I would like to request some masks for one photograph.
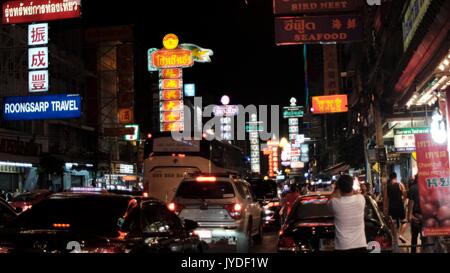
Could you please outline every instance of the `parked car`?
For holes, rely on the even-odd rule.
[[[192,234],[192,230],[196,228],[197,224],[191,221],[182,222],[175,214],[169,211],[164,203],[153,199],[139,201],[128,195],[121,195],[97,192],[85,193],[70,192],[54,194],[21,214],[7,226],[0,234],[0,248],[11,253],[65,253],[69,252],[88,253],[117,253],[140,252],[197,252],[202,251],[202,244],[198,237]]]
[[[335,231],[333,215],[328,203],[330,197],[330,193],[324,193],[322,194],[312,194],[299,197],[295,203],[289,215],[285,224],[281,229],[278,244],[278,252],[284,252],[304,253],[334,251],[334,243]],[[392,251],[392,233],[387,224],[387,219],[379,209],[375,201],[370,197],[366,195],[365,220],[365,228],[366,238],[368,243],[374,241],[378,242],[383,252],[388,252]]]
[[[209,244],[209,248],[215,250],[226,247],[230,248],[239,252],[248,252],[250,246],[252,242],[258,243],[262,242],[263,232],[262,211],[261,207],[252,194],[251,187],[249,183],[242,179],[228,175],[198,175],[200,176],[188,177],[183,180],[176,191],[174,201],[167,206],[175,212],[183,219],[191,219],[198,222],[199,226],[195,231],[203,241]]]
[[[31,208],[33,205],[42,200],[46,198],[52,194],[53,193],[47,190],[38,190],[40,191],[36,191],[24,193],[20,194],[13,198],[10,204],[19,211],[21,212]]]
[[[278,195],[278,189],[277,184],[274,180],[254,179],[249,179],[253,192],[256,198],[260,203],[263,209],[263,221],[265,226],[279,228],[281,225],[281,218],[280,214],[281,206],[281,201]]]
[[[0,229],[1,229],[8,224],[14,219],[17,217],[17,214],[14,208],[7,202],[1,198],[0,199]]]

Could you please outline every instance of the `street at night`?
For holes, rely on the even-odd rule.
[[[245,269],[268,272],[308,254],[323,256],[360,255],[391,257],[449,253],[450,247],[450,0],[254,0],[114,1],[107,4],[92,0],[6,0],[0,2],[2,9],[0,31],[0,256],[33,254],[108,257],[118,254],[128,257],[143,256],[179,272]],[[158,260],[153,258],[173,254],[173,261]]]

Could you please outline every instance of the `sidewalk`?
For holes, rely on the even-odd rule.
[[[411,247],[410,249],[411,243],[411,230],[409,222],[406,226],[405,233],[404,231],[403,238],[407,241],[404,243],[399,240],[399,244],[398,242],[399,248],[399,253],[410,253],[411,251]],[[421,246],[420,248],[421,243],[420,236],[419,236],[417,244],[419,245],[417,248],[417,253],[420,253],[421,251]]]

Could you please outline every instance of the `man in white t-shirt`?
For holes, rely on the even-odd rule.
[[[336,183],[336,187],[330,199],[329,204],[334,214],[335,228],[335,251],[358,252],[367,252],[367,243],[365,233],[364,213],[365,209],[365,199],[363,195],[359,193],[355,193],[353,189],[353,179],[347,175],[342,175]]]

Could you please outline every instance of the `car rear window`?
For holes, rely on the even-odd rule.
[[[23,194],[19,195],[14,198],[13,197],[13,201],[21,202],[25,202],[32,201],[39,195],[35,193],[26,193],[28,194]]]
[[[288,217],[292,220],[307,220],[311,219],[330,218],[334,217],[332,211],[328,205],[328,198],[308,198],[306,199],[300,199],[293,207],[292,214]]]
[[[11,223],[12,227],[28,230],[54,229],[54,224],[70,224],[69,230],[79,232],[85,232],[96,235],[116,235],[118,228],[118,219],[124,215],[128,206],[129,198],[122,197],[112,198],[56,198],[44,200],[36,205],[31,209],[20,215]]]
[[[176,195],[176,197],[180,198],[189,199],[219,199],[234,198],[235,196],[233,187],[230,182],[223,181],[211,182],[185,181],[181,183]]]
[[[254,193],[257,198],[269,198],[267,197],[273,198],[277,196],[277,186],[275,181],[265,181],[261,179],[262,180],[254,180],[250,182],[252,189]]]

